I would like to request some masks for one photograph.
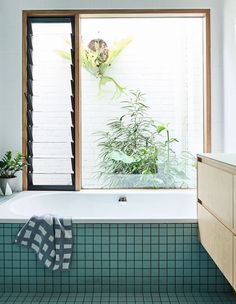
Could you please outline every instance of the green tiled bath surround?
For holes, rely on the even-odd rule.
[[[22,224],[0,224],[0,292],[30,292],[111,293],[147,293],[170,292],[231,292],[231,287],[199,242],[197,224],[73,224],[74,239],[73,258],[70,271],[64,272],[57,271],[53,272],[45,268],[37,261],[34,253],[25,248],[13,244],[14,239]]]

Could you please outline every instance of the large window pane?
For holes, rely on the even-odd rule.
[[[203,152],[203,18],[162,18],[154,17],[152,18],[82,18],[81,27],[83,46],[80,54],[88,56],[81,71],[82,163],[82,188],[187,188],[195,187],[195,177],[194,158],[197,152]],[[103,76],[112,77],[112,81],[104,77],[102,82],[99,74],[94,74],[97,68],[87,66],[91,61],[92,49],[100,52],[100,66],[104,68],[104,63],[109,62],[109,57],[123,43],[122,50],[106,69]],[[147,108],[143,109],[143,116],[138,116],[137,127],[138,141],[137,146],[132,149],[126,147],[134,143],[135,132],[133,118],[137,101],[143,103]],[[137,92],[144,94],[137,100]],[[122,121],[122,128],[116,125]],[[136,92],[134,96],[130,91]],[[131,135],[126,135],[129,130]],[[107,132],[104,136],[101,132]],[[113,120],[113,125],[109,124]]]

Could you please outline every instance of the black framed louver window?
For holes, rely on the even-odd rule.
[[[26,94],[27,102],[27,157],[29,165],[28,168],[28,190],[74,190],[75,161],[74,160],[74,102],[74,21],[72,17],[62,17],[58,18],[54,17],[30,17],[27,21],[27,90]]]

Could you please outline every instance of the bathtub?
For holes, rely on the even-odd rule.
[[[24,223],[33,215],[41,215],[46,213],[50,213],[62,217],[71,217],[74,223],[192,223],[197,222],[197,214],[196,191],[192,190],[169,190],[147,191],[130,191],[126,190],[122,192],[120,190],[114,191],[94,191],[85,190],[78,192],[57,192],[53,191],[41,192],[30,191],[18,193],[9,198],[4,198],[3,202],[0,201],[0,223]],[[120,197],[125,197],[127,201],[119,201]]]

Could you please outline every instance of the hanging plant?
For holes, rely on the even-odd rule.
[[[103,95],[103,88],[107,83],[111,83],[115,86],[115,90],[113,98],[117,98],[124,92],[125,88],[118,83],[115,79],[107,74],[108,70],[110,69],[113,62],[128,45],[131,41],[133,40],[129,37],[116,42],[114,42],[113,46],[109,49],[107,44],[104,40],[99,38],[95,39],[92,39],[86,48],[83,44],[81,47],[81,58],[82,66],[91,74],[95,77],[99,79],[99,96]],[[59,50],[57,51],[60,56],[66,59],[71,60],[71,55],[67,52]]]

